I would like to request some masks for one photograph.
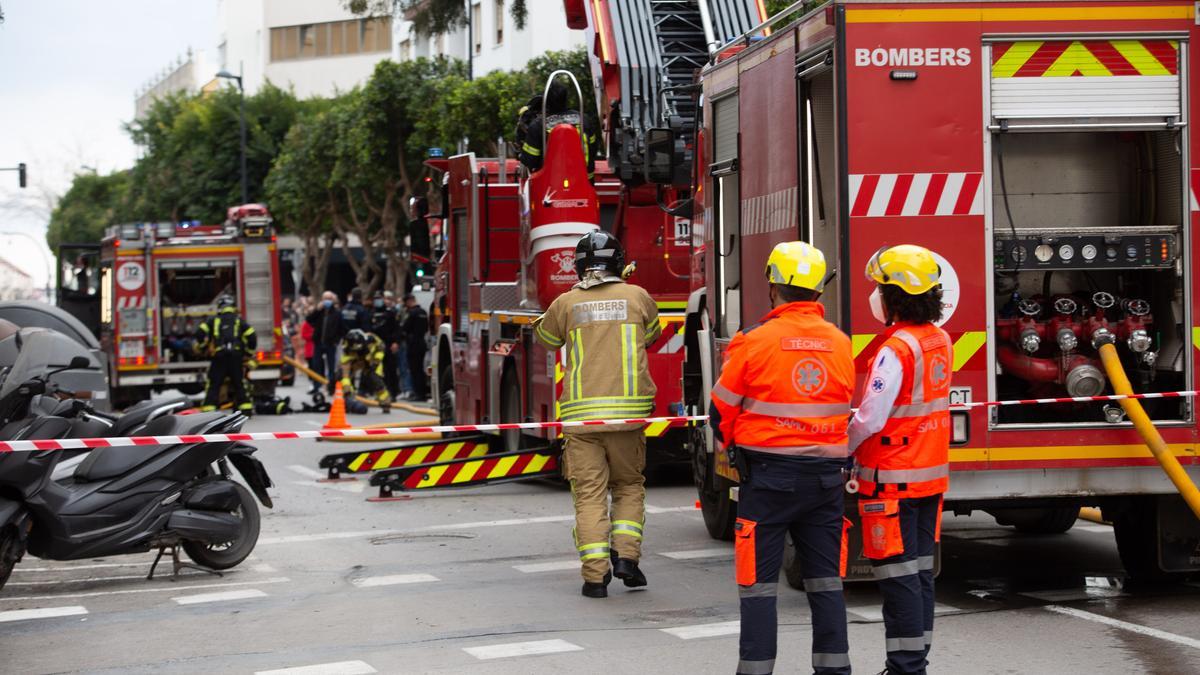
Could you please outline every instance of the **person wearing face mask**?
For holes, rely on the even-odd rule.
[[[794,241],[777,244],[765,264],[772,309],[759,323],[739,331],[728,344],[720,377],[711,394],[710,427],[740,475],[738,514],[734,529],[736,581],[740,599],[741,627],[738,673],[758,675],[774,672],[777,647],[777,590],[785,542],[789,531],[799,557],[812,618],[812,669],[816,674],[850,674],[844,583],[846,546],[842,471],[847,460],[847,425],[855,380],[851,339],[824,318],[824,307],[817,302],[828,276],[823,252],[806,242]]]
[[[873,356],[862,403],[850,423],[849,442],[860,487],[859,511],[862,519],[864,557],[870,558],[882,597],[886,640],[886,666],[881,675],[925,675],[931,646],[934,615],[934,551],[940,532],[942,496],[948,488],[950,427],[949,398],[953,359],[952,343],[947,333],[935,324],[942,316],[940,268],[931,251],[912,244],[880,249],[867,263],[866,277],[877,285],[869,298],[872,315],[887,327],[883,344]]]
[[[314,353],[318,367],[317,372],[327,378],[327,390],[331,395],[334,389],[338,364],[338,351],[340,343],[347,330],[342,320],[342,316],[336,301],[336,295],[330,291],[325,291],[317,308],[306,317],[306,322],[313,327]]]
[[[387,302],[384,291],[378,289],[373,296],[371,312],[371,332],[380,338],[384,346],[382,366],[385,385],[390,395],[394,400],[399,393],[397,362],[396,364],[400,327],[399,320],[393,307]]]

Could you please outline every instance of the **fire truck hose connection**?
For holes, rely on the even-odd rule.
[[[1177,459],[1170,450],[1137,399],[1123,397],[1119,402],[1150,450],[1178,491],[1195,515],[1200,519],[1200,493]],[[1134,393],[1121,363],[1115,345],[1115,337],[1110,334],[1097,339],[1099,354],[1113,388],[1118,395],[1128,395]]]

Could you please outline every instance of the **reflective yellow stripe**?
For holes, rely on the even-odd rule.
[[[456,452],[465,444],[461,442],[459,443],[449,445],[441,452],[436,461],[440,462],[454,459]]]
[[[577,399],[582,398],[582,364],[584,353],[584,347],[582,339],[581,329],[577,328],[573,332],[572,344],[573,350],[572,362],[573,368],[571,383],[573,393],[572,398]]]
[[[646,429],[644,434],[648,437],[658,437],[664,434],[666,430],[670,427],[671,422],[657,422],[650,424]]]
[[[448,468],[446,464],[441,466],[430,467],[426,475],[416,487],[419,488],[429,487],[437,484],[439,480]]]
[[[860,354],[871,342],[876,336],[875,334],[857,334],[851,336],[853,356],[857,358]]]
[[[418,464],[425,463],[427,457],[432,451],[434,446],[422,446],[414,452],[409,461],[410,464]]]
[[[532,146],[525,142],[522,147],[523,152],[532,156],[536,156],[541,157],[541,150]]]
[[[459,484],[472,480],[475,474],[482,466],[484,462],[483,460],[477,460],[463,464],[458,474],[451,481],[452,484]]]
[[[555,347],[561,347],[564,341],[551,334],[542,328],[543,327],[539,324],[536,329],[538,336],[545,342]]]
[[[389,450],[384,452],[374,466],[389,468],[399,455],[401,450]]]
[[[348,466],[348,470],[352,472],[356,472],[359,468],[366,460],[369,456],[370,453],[362,453],[355,458]]]
[[[533,457],[524,470],[524,473],[535,473],[542,471],[551,458],[549,455],[534,455]]]
[[[488,475],[487,478],[498,478],[506,476],[517,460],[517,456],[510,456],[501,459]]]
[[[953,371],[958,371],[971,359],[986,342],[986,331],[971,331],[963,333],[953,345],[954,360],[953,367]]]

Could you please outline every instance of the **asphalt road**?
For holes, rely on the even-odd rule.
[[[250,560],[220,578],[197,572],[146,581],[151,555],[65,562],[25,558],[0,596],[0,671],[7,673],[373,673],[730,673],[737,662],[737,598],[730,545],[708,539],[686,478],[650,486],[644,569],[651,580],[646,590],[628,591],[618,583],[607,600],[582,599],[570,532],[570,495],[559,484],[525,483],[423,495],[409,501],[368,503],[373,490],[363,482],[318,483],[317,461],[323,454],[384,445],[290,441],[262,444],[259,454],[275,481],[275,509],[264,512],[261,540]],[[1200,673],[1200,584],[1136,590],[1124,586],[1110,528],[1081,521],[1067,535],[1021,536],[984,515],[946,519],[931,673]],[[859,673],[876,673],[883,665],[883,632],[878,595],[870,583],[848,587],[852,663]],[[779,673],[808,673],[809,616],[802,592],[781,589]],[[249,430],[310,429],[323,423],[320,414],[254,418]],[[363,423],[413,417],[396,413],[352,418]]]

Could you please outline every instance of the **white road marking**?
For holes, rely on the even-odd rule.
[[[205,603],[247,599],[263,597],[267,597],[266,593],[257,589],[245,589],[239,590],[209,593],[175,597],[171,599],[179,605],[201,604]]]
[[[1047,605],[1044,609],[1053,612],[1110,626],[1116,628],[1194,648],[1200,650],[1200,640],[1140,625],[1077,609],[1055,605]]]
[[[862,606],[860,607],[848,607],[847,612],[855,615],[868,622],[883,622],[882,606]],[[938,616],[960,612],[962,610],[958,608],[938,603],[935,603],[934,614]]]
[[[303,476],[315,479],[321,479],[326,478],[326,474],[320,472],[303,465],[293,464],[286,467],[291,470]]]
[[[501,644],[465,648],[462,650],[480,660],[549,654],[584,650],[579,646],[561,639],[546,640]]]
[[[480,529],[494,527],[517,526],[545,523],[571,522],[575,520],[575,515],[566,515],[552,516],[442,524],[404,530],[396,529],[383,529],[364,531],[331,532],[316,534],[289,535],[260,538],[257,543],[258,546],[331,540],[373,537],[401,534],[458,530]],[[677,507],[673,508],[661,508],[653,513],[671,513],[695,510],[691,507]],[[365,485],[365,481],[359,481],[358,484]]]
[[[659,555],[677,560],[688,560],[721,557],[731,557],[734,551],[729,547],[723,548],[714,548],[666,552],[660,552]]]
[[[646,513],[655,514],[664,513],[687,512],[696,512],[697,510],[694,505],[689,506],[669,507],[662,507],[646,504],[645,509]]]
[[[1020,595],[1047,602],[1060,602],[1118,597],[1126,594],[1119,588],[1088,587],[1084,588],[1063,589],[1021,593]]]
[[[137,562],[121,563],[109,563],[78,565],[65,565],[53,567],[17,567],[13,569],[14,573],[33,572],[53,572],[68,571],[90,569],[99,569],[125,567],[148,566],[152,564],[152,559],[148,559]]]
[[[277,571],[274,567],[269,564],[263,563],[252,565],[252,570],[256,572],[263,573],[273,573]]]
[[[174,585],[159,587],[130,589],[36,596],[24,596],[0,597],[0,601],[18,601],[49,600],[69,598],[78,598],[161,592],[197,589],[222,588],[241,586],[286,583],[292,581],[286,577],[277,577],[254,581],[204,584],[195,584],[187,586],[180,586]]]
[[[1113,534],[1113,527],[1109,525],[1091,524],[1085,525],[1077,525],[1072,528],[1073,530],[1092,533],[1096,533]]]
[[[20,586],[51,586],[70,583],[82,583],[116,581],[133,580],[145,580],[146,575],[123,575],[119,576],[99,577],[89,577],[78,579],[62,579],[18,582],[8,582],[5,587]],[[192,571],[183,571],[179,576],[185,576],[192,577],[204,575],[204,572]]]
[[[254,675],[366,675],[379,672],[364,661],[350,661],[336,662],[263,671],[257,671]]]
[[[86,608],[79,606],[46,607],[45,608],[16,610],[0,612],[0,623],[45,618],[52,618],[88,614]]]
[[[402,574],[400,575],[394,575],[367,577],[359,578],[351,580],[352,584],[357,587],[362,588],[418,583],[424,583],[440,581],[438,577],[428,574]]]
[[[579,570],[582,563],[578,560],[565,560],[552,562],[518,565],[514,565],[513,568],[524,573],[534,573],[569,570]]]
[[[740,620],[723,622],[659,629],[663,632],[685,640],[738,634],[740,630]]]
[[[292,484],[301,486],[347,492],[352,493],[363,493],[368,484],[363,481],[331,483],[318,483],[310,481],[291,481]]]

